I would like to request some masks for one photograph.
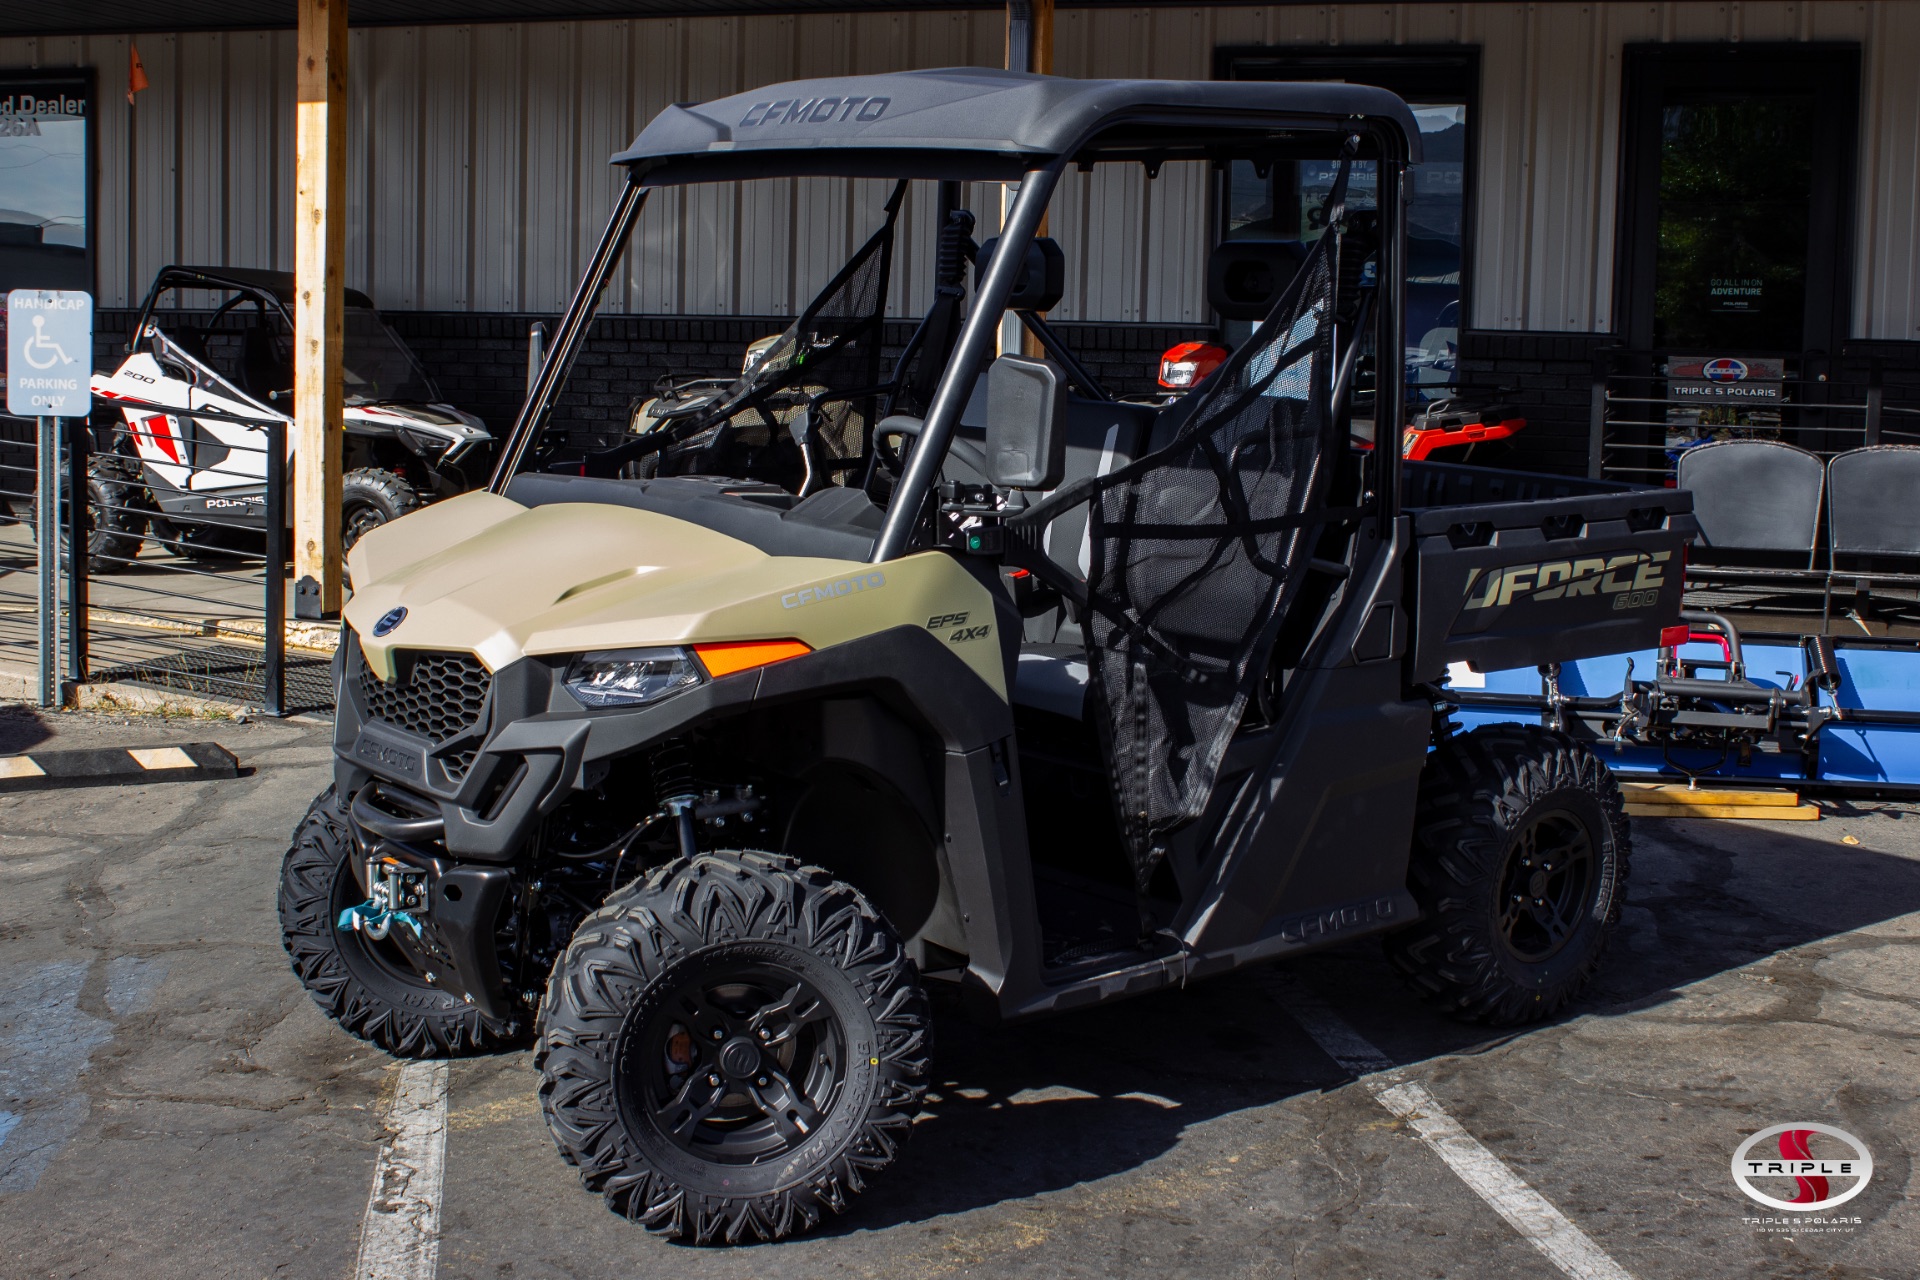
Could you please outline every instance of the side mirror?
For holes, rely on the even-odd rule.
[[[1307,248],[1298,241],[1238,239],[1221,242],[1212,252],[1208,261],[1207,284],[1209,302],[1222,319],[1263,321],[1306,258]]]
[[[1053,239],[1042,236],[1034,238],[1028,243],[1026,257],[1005,308],[1010,311],[1050,311],[1059,305],[1065,294],[1065,266],[1064,253]],[[982,279],[1000,240],[996,236],[980,245],[976,257],[976,284]]]
[[[1067,382],[1063,369],[1049,361],[1003,354],[988,368],[986,444],[989,482],[998,487],[1019,490],[1046,490],[1058,486],[1065,472]]]

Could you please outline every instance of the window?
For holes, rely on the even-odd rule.
[[[86,74],[37,72],[0,74],[0,294],[15,288],[93,289],[92,244],[89,224],[91,80]]]
[[[1409,102],[1421,135],[1423,162],[1413,168],[1410,179],[1408,265],[1406,297],[1406,375],[1413,395],[1425,401],[1444,397],[1455,378],[1459,334],[1467,311],[1466,281],[1470,250],[1473,132],[1478,83],[1478,50],[1465,48],[1424,49],[1399,47],[1385,50],[1221,50],[1216,71],[1222,78],[1352,82],[1386,88]],[[1315,161],[1278,165],[1262,175],[1250,163],[1236,163],[1226,178],[1223,235],[1315,240],[1325,231],[1318,221],[1339,167],[1334,163]],[[1349,187],[1348,211],[1358,213],[1376,208],[1377,174],[1371,161],[1356,165]]]

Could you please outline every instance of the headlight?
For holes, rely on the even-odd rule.
[[[401,427],[396,431],[418,455],[436,457],[445,452],[452,442],[445,436],[415,428]]]
[[[585,707],[627,706],[648,703],[705,682],[706,677],[690,652],[675,647],[588,652],[573,659],[564,681],[570,693]]]

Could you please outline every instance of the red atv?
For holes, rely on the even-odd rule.
[[[1409,461],[1428,461],[1437,451],[1463,449],[1458,455],[1449,455],[1441,461],[1469,462],[1482,445],[1508,440],[1525,427],[1527,421],[1500,404],[1474,408],[1453,399],[1434,403],[1412,419],[1403,431],[1401,445],[1403,458]]]
[[[1411,419],[1402,434],[1402,456],[1409,461],[1427,461],[1441,451],[1461,449],[1462,453],[1437,460],[1469,462],[1482,445],[1508,440],[1525,427],[1527,422],[1502,404],[1474,407],[1452,398],[1433,403]],[[1166,350],[1160,358],[1158,384],[1172,393],[1168,401],[1195,389],[1228,358],[1227,348],[1210,342],[1180,343]],[[1371,440],[1355,439],[1356,447],[1372,449]]]

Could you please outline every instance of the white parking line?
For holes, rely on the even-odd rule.
[[[1461,1126],[1421,1084],[1380,1076],[1395,1064],[1302,983],[1287,974],[1278,982],[1283,1007],[1320,1047],[1343,1068],[1354,1073],[1384,1107],[1409,1123],[1418,1137],[1444,1161],[1460,1179],[1571,1280],[1634,1280],[1630,1274],[1577,1226]]]
[[[365,1216],[355,1274],[356,1280],[433,1280],[437,1267],[446,1131],[448,1064],[443,1060],[409,1061],[401,1067],[388,1120],[391,1136],[378,1155]]]

